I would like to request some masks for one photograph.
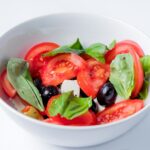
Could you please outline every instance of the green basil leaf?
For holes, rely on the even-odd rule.
[[[70,120],[75,118],[83,114],[88,111],[88,110],[92,105],[92,99],[91,97],[83,98],[78,97],[74,96],[73,96],[72,92],[65,92],[67,93],[63,93],[57,98],[53,101],[48,111],[49,111],[50,115],[53,116],[57,116],[55,115],[60,114],[61,116],[66,118]]]
[[[144,99],[143,100],[147,98],[148,94],[149,86],[149,81],[146,80],[145,79],[141,90],[139,94],[138,93],[138,98],[140,99]]]
[[[150,76],[150,55],[147,55],[145,56],[140,59],[143,69],[145,76],[149,78]]]
[[[38,90],[34,85],[32,81],[31,75],[30,75],[28,67],[29,67],[28,63],[22,59],[17,58],[13,58],[9,60],[7,66],[7,73],[8,79],[13,86],[16,90],[20,97],[22,98],[30,104],[36,108],[41,111],[44,111],[44,108],[41,96]]]
[[[107,46],[101,43],[96,43],[94,44],[93,44],[89,47],[85,49],[85,53],[99,61],[103,63],[105,63],[105,60],[104,56],[107,50]]]
[[[107,47],[108,50],[110,50],[114,48],[116,44],[116,40],[113,40]]]
[[[142,99],[146,99],[148,95],[149,86],[150,82],[149,79],[150,81],[150,55],[147,55],[145,56],[140,59],[144,73],[145,77],[143,85],[141,90],[139,94],[138,93],[138,98]]]
[[[73,43],[70,47],[70,48],[78,50],[83,50],[84,49],[78,37],[76,41],[74,42],[76,43]]]
[[[52,116],[56,116],[58,114],[63,114],[63,113],[67,106],[70,100],[71,95],[72,97],[72,92],[68,92],[61,94],[57,99],[56,97],[55,101],[53,101],[48,111],[50,112],[48,113]]]
[[[57,48],[52,51],[45,53],[42,55],[43,57],[54,56],[58,54],[65,53],[73,53],[80,54],[84,52],[83,47],[81,44],[79,39],[77,39],[75,43],[74,42],[71,46],[67,45],[63,46]]]
[[[134,64],[133,59],[131,55],[132,54],[119,54],[121,55],[117,55],[115,59],[112,62],[110,66],[111,70],[110,77],[110,81],[114,86],[114,87],[116,90],[118,94],[119,95],[124,98],[127,99],[131,96],[132,91],[134,87]]]

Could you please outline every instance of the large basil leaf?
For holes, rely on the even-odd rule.
[[[85,49],[85,53],[99,61],[103,63],[105,63],[105,61],[104,54],[105,54],[107,50],[107,46],[101,43],[97,43],[93,44],[87,48]]]
[[[58,54],[65,53],[73,53],[80,54],[84,52],[83,47],[80,42],[79,38],[75,41],[76,42],[70,45],[71,46],[67,45],[63,46],[57,48],[52,51],[48,52],[44,54],[43,53],[43,57],[54,56]]]
[[[150,55],[147,55],[145,56],[140,59],[144,73],[145,78],[144,81],[142,88],[139,94],[138,93],[138,98],[142,99],[146,99],[148,95],[149,85],[150,83],[149,79],[150,81]]]
[[[110,77],[110,81],[114,86],[118,94],[119,95],[124,98],[127,99],[131,96],[132,91],[134,87],[134,66],[133,59],[131,55],[132,54],[119,54],[121,55],[117,55],[115,59],[112,62],[110,66],[111,70]]]
[[[13,86],[16,90],[20,97],[22,98],[30,104],[39,110],[42,111],[44,110],[44,108],[41,96],[38,90],[34,85],[32,81],[31,75],[30,75],[28,67],[29,67],[27,62],[22,59],[17,58],[13,58],[9,60],[7,66],[7,73],[8,79]]]
[[[91,97],[83,98],[78,97],[74,96],[73,96],[72,92],[65,92],[67,93],[63,93],[57,98],[53,101],[48,111],[49,111],[50,115],[53,116],[57,116],[55,115],[60,114],[61,116],[66,118],[70,120],[75,118],[83,114],[88,111],[88,110],[92,105],[92,99]]]

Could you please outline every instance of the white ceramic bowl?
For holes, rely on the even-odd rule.
[[[134,40],[139,43],[142,47],[146,54],[150,48],[150,39],[141,32],[134,28],[120,21],[104,17],[94,15],[84,14],[69,14],[55,14],[37,18],[26,22],[12,29],[5,34],[0,38],[0,65],[1,69],[3,68],[5,63],[8,58],[17,56],[24,55],[29,48],[35,44],[44,41],[53,41],[58,43],[62,45],[74,41],[78,36],[84,44],[85,45],[95,42],[109,43],[114,39],[119,40],[130,39]],[[149,102],[150,101],[146,100],[146,106],[142,110],[128,118],[120,121],[109,124],[85,127],[74,127],[62,126],[51,124],[44,123],[30,118],[25,116],[18,112],[14,109],[12,103],[8,99],[2,92],[2,97],[0,101],[0,108],[4,110],[8,115],[12,119],[20,126],[26,130],[39,139],[49,143],[61,146],[77,147],[90,146],[99,144],[108,141],[117,137],[126,132],[133,127],[135,127],[147,113],[149,109]]]

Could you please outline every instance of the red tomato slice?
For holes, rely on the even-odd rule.
[[[94,59],[89,59],[87,60],[88,66],[87,68],[82,70],[78,73],[77,78],[78,84],[79,84],[81,89],[82,89],[87,96],[92,96],[94,98],[96,97],[97,93],[99,90],[104,84],[108,79],[110,74],[110,69],[109,65],[105,64],[103,64],[99,62]]]
[[[140,110],[144,107],[144,102],[141,100],[136,99],[134,100],[126,100],[115,104],[105,109],[101,112],[100,111],[97,115],[97,124],[104,124],[120,120],[121,119],[125,118],[135,113]]]
[[[134,98],[137,96],[141,89],[143,84],[144,78],[143,68],[142,67],[139,56],[137,55],[135,51],[130,50],[130,54],[133,56],[134,64],[134,89],[133,89],[131,97]]]
[[[34,46],[28,51],[25,57],[25,61],[26,59],[29,63],[30,69],[30,73],[31,71],[32,76],[37,76],[39,75],[39,71],[41,67],[45,65],[48,60],[49,62],[50,57],[46,57],[44,58],[43,59],[42,54],[46,52],[51,51],[54,49],[59,47],[59,45],[55,43],[47,42],[43,42],[45,43],[41,43]]]
[[[106,63],[110,64],[112,60],[116,57],[116,55],[123,53],[128,53],[130,49],[131,50],[135,51],[138,55],[139,57],[143,57],[144,55],[144,53],[142,49],[136,42],[130,40],[126,40],[124,41],[118,42],[113,49],[108,51],[105,56],[106,62]]]
[[[44,66],[41,71],[41,76],[42,82],[45,86],[52,85],[56,86],[64,81],[64,80],[69,79],[76,77],[77,73],[84,68],[85,68],[86,64],[85,60],[84,60],[79,56],[75,54],[71,53],[73,54],[61,54],[57,55],[50,60],[47,65]]]
[[[14,97],[16,95],[16,91],[8,80],[7,78],[7,74],[6,70],[4,70],[1,75],[0,77],[1,79],[1,83],[2,87],[7,95],[10,97]]]
[[[67,120],[66,118],[62,117],[59,115],[52,117],[49,113],[49,111],[48,111],[52,102],[53,101],[60,95],[55,95],[57,96],[53,96],[52,99],[51,97],[47,105],[46,112],[49,117],[48,119],[45,119],[45,122],[56,124],[62,125],[66,125],[79,126],[84,126],[95,125],[96,123],[96,118],[95,114],[91,111],[86,112],[86,113],[71,120]]]

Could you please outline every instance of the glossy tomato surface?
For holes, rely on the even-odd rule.
[[[1,82],[0,80],[1,85],[5,92],[9,97],[14,97],[16,95],[16,91],[8,80],[7,77],[7,73],[5,69],[1,74],[0,78]]]
[[[104,124],[120,120],[121,119],[125,118],[135,113],[140,110],[144,107],[144,102],[141,100],[136,99],[134,100],[126,100],[115,104],[105,109],[97,114],[97,123],[100,124]]]
[[[77,76],[78,72],[83,69],[85,68],[86,64],[85,60],[79,56],[75,54],[71,53],[72,54],[67,53],[69,54],[61,54],[57,55],[50,60],[47,65],[46,65],[42,68],[40,73],[41,75],[42,82],[45,86],[52,85],[56,86],[63,82],[63,81],[67,79],[71,79]]]
[[[80,87],[84,92],[87,96],[92,96],[94,98],[96,97],[97,93],[101,87],[105,84],[109,77],[110,73],[110,68],[108,64],[103,64],[94,59],[88,59],[87,61],[88,67],[82,70],[78,73],[77,78],[78,83],[80,86]]]
[[[39,72],[40,68],[44,66],[50,59],[50,57],[42,57],[42,53],[43,54],[47,52],[51,51],[59,47],[59,45],[55,43],[49,42],[43,42],[45,43],[41,43],[34,46],[29,50],[25,56],[25,61],[26,59],[29,63],[30,71],[33,77],[34,76],[39,76]]]

